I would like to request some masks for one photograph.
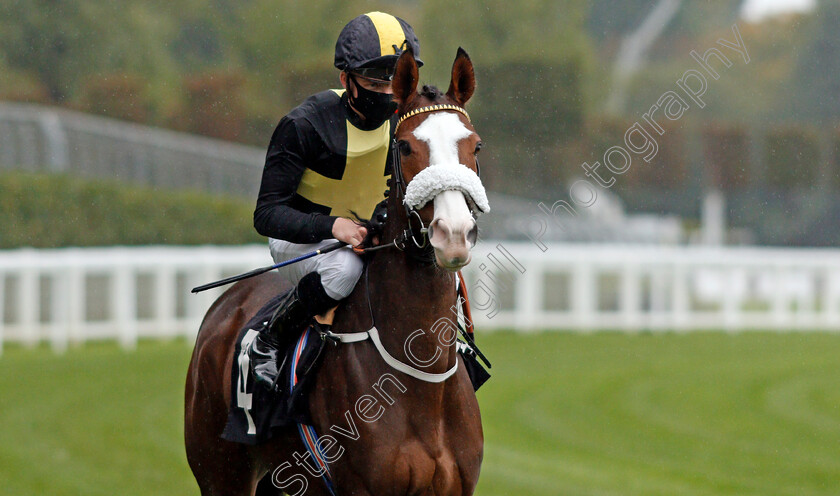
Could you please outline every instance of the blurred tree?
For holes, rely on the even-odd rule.
[[[822,0],[805,29],[808,35],[800,50],[793,76],[793,86],[799,90],[793,94],[792,110],[799,119],[805,121],[816,120],[823,123],[836,123],[840,115],[840,48],[840,32],[837,28],[840,23],[840,3],[836,0]]]
[[[216,71],[191,76],[185,79],[184,84],[186,99],[183,111],[178,117],[185,120],[180,126],[191,132],[236,142],[243,133],[246,119],[241,97],[241,89],[244,82],[243,76],[237,72],[227,71]]]
[[[262,81],[267,92],[282,90],[282,85],[294,80],[296,76],[305,77],[312,69],[322,70],[332,68],[335,40],[345,22],[364,11],[353,8],[353,2],[330,0],[319,2],[298,2],[294,0],[254,0],[241,10],[242,25],[247,26],[247,31],[233,40],[241,54],[246,68]]]
[[[665,37],[671,39],[688,37],[692,38],[701,37],[710,32],[718,31],[730,27],[733,23],[738,21],[739,14],[746,0],[715,0],[713,1],[691,1],[685,2],[677,15],[666,31]]]
[[[659,0],[626,0],[619,2],[608,0],[591,0],[586,21],[586,27],[593,40],[601,45],[613,43],[638,27],[658,1]]]
[[[477,74],[477,93],[469,107],[475,123],[488,147],[483,157],[488,165],[484,179],[489,188],[499,191],[532,196],[555,194],[563,175],[560,167],[577,167],[565,161],[572,159],[557,150],[567,147],[577,149],[569,143],[580,136],[583,119],[582,75],[592,63],[588,41],[583,26],[587,5],[585,1],[571,0],[560,2],[545,0],[519,1],[513,9],[508,1],[494,0],[480,3],[448,0],[429,0],[423,4],[422,23],[434,31],[434,36],[421,37],[423,59],[426,63],[421,74],[423,80],[436,82],[445,90],[449,82],[451,66],[458,45],[466,48],[475,65]]]
[[[35,73],[46,87],[52,101],[63,102],[71,91],[70,85],[74,79],[73,75],[95,61],[91,60],[93,54],[103,47],[95,45],[100,37],[90,35],[100,30],[94,12],[98,7],[92,6],[87,11],[77,2],[64,2],[53,0],[32,0],[28,1],[9,1],[0,3],[0,48],[13,68],[28,68]]]
[[[820,154],[818,139],[813,129],[799,126],[795,127],[784,126],[771,130],[767,137],[768,155],[766,177],[767,184],[780,190],[790,189],[797,186],[806,187],[814,187],[819,176]]]
[[[667,90],[674,88],[675,82],[686,70],[697,68],[697,64],[689,55],[691,49],[701,53],[712,47],[720,48],[733,64],[729,69],[719,65],[720,80],[708,80],[708,89],[704,99],[706,106],[699,112],[694,108],[687,113],[688,118],[727,120],[743,124],[760,124],[788,120],[797,115],[795,95],[802,90],[801,84],[793,84],[793,78],[802,44],[806,41],[807,17],[793,15],[770,19],[758,24],[736,22],[750,57],[748,65],[736,52],[716,44],[719,39],[733,40],[732,26],[735,22],[724,23],[701,34],[680,39],[674,38],[661,40],[652,52],[649,65],[637,75],[629,93],[628,115],[638,118]]]
[[[80,105],[83,110],[111,117],[138,122],[148,122],[150,109],[147,93],[147,81],[142,75],[130,73],[110,73],[110,74],[91,76],[81,89]]]
[[[706,175],[705,184],[726,192],[739,191],[752,185],[749,143],[749,137],[746,129],[742,126],[719,123],[711,123],[703,127],[702,136],[702,142]]]
[[[0,54],[0,100],[5,100],[46,103],[50,98],[47,88],[42,84],[37,76],[29,71],[18,69],[12,69],[5,60],[1,51]]]

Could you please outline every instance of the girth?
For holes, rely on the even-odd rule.
[[[385,348],[381,341],[377,328],[375,326],[367,331],[358,333],[340,333],[338,334],[330,332],[325,333],[324,337],[345,344],[360,342],[370,339],[385,362],[394,369],[422,381],[432,383],[439,383],[445,381],[457,372],[458,362],[458,356],[452,368],[443,373],[437,374],[429,373],[416,368],[402,362],[389,353]]]

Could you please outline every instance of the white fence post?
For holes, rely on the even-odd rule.
[[[787,270],[781,266],[777,265],[773,267],[773,275],[775,279],[772,306],[773,319],[780,327],[790,322],[790,301],[788,297],[787,288],[785,287],[787,276]]]
[[[516,313],[515,311],[517,327],[521,327],[524,330],[536,330],[539,324],[540,326],[544,319],[539,319],[542,314],[544,287],[543,280],[544,268],[537,263],[531,263],[525,272],[517,275],[516,280],[515,300],[516,308]]]
[[[114,318],[119,334],[119,341],[122,347],[130,350],[136,348],[138,336],[137,334],[136,285],[134,274],[130,267],[125,265],[121,265],[116,268],[116,272],[112,277],[113,294],[115,301],[112,301],[115,312]]]
[[[38,320],[39,301],[38,282],[38,271],[30,266],[26,266],[19,274],[19,298],[18,315],[20,328],[23,330],[24,337],[23,342],[27,347],[33,347],[37,344],[41,337],[39,334],[40,326]]]
[[[176,277],[175,272],[171,266],[167,265],[160,265],[154,273],[155,313],[156,331],[162,333],[175,333],[177,329],[176,318],[176,296],[175,292],[176,284]]]
[[[636,329],[641,325],[641,293],[640,276],[638,266],[631,264],[624,264],[621,272],[620,295],[620,301],[619,306],[622,317],[623,327],[625,330]]]
[[[826,278],[825,283],[826,292],[823,296],[822,301],[824,320],[825,325],[832,327],[840,327],[840,309],[837,308],[840,303],[840,270],[836,269],[828,271],[825,275]]]
[[[52,349],[58,353],[62,353],[66,351],[69,339],[67,306],[63,299],[67,296],[68,278],[66,272],[60,268],[52,270],[51,279],[51,305],[50,320],[49,324],[51,345]]]
[[[575,328],[582,330],[593,330],[594,303],[593,299],[594,293],[594,270],[592,265],[584,263],[580,260],[576,260],[572,273],[572,290],[571,301]]]
[[[5,342],[5,276],[4,272],[0,270],[0,356],[2,355],[4,342]]]
[[[653,268],[650,273],[651,289],[651,298],[650,319],[649,324],[651,329],[660,330],[666,330],[669,315],[668,308],[669,299],[668,286],[668,278],[666,272],[668,267],[663,265]]]
[[[687,272],[684,265],[681,261],[675,261],[673,265],[672,280],[673,289],[672,293],[671,324],[675,331],[684,331],[688,328],[689,320],[688,314],[690,306],[688,288]]]
[[[67,258],[68,264],[61,270],[65,273],[66,279],[66,293],[63,295],[67,321],[66,325],[68,341],[72,343],[79,343],[83,341],[85,336],[84,327],[85,319],[86,291],[85,276],[78,257],[71,258]]]

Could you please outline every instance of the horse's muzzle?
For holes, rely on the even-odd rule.
[[[470,250],[475,244],[477,237],[477,225],[469,210],[464,195],[459,191],[449,190],[441,193],[435,197],[434,218],[430,224],[428,233],[430,242],[434,248],[438,265],[449,271],[457,271],[470,262],[471,257]]]

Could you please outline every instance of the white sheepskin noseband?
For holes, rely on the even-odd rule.
[[[489,212],[490,209],[485,190],[476,172],[459,162],[457,142],[474,133],[466,128],[457,115],[450,112],[431,113],[412,133],[419,140],[428,144],[430,166],[420,171],[407,186],[404,202],[409,208],[420,208],[444,191],[451,190],[462,191],[479,211],[475,214]],[[465,114],[462,109],[457,111]]]
[[[490,208],[485,189],[476,173],[463,164],[450,163],[448,164],[434,164],[424,169],[415,176],[407,186],[404,202],[410,208],[421,208],[441,192],[448,190],[459,190],[469,197],[481,213],[489,212]]]

